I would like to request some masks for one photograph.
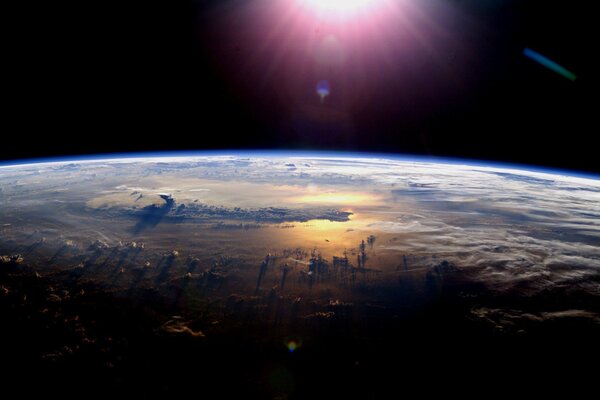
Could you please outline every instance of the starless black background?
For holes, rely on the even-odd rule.
[[[435,54],[407,54],[408,61],[399,61],[398,73],[376,74],[351,88],[353,101],[349,102],[334,91],[321,106],[312,86],[304,89],[315,98],[299,98],[288,86],[295,78],[298,53],[281,52],[283,61],[274,63],[276,48],[252,59],[253,47],[271,27],[246,20],[253,15],[235,12],[253,1],[165,0],[110,0],[106,1],[20,2],[9,8],[4,58],[4,105],[2,159],[140,151],[215,149],[313,149],[387,152],[475,158],[600,172],[595,142],[598,126],[592,88],[594,42],[591,5],[585,1],[438,0],[441,6],[457,8],[475,28],[460,21],[447,26],[460,32],[459,39],[472,44],[469,53],[440,54],[445,63],[458,65],[461,84],[440,89],[444,67],[436,68]],[[524,47],[534,48],[578,74],[574,83],[522,56]],[[307,77],[309,86],[320,77]],[[333,70],[332,87],[337,79]]]

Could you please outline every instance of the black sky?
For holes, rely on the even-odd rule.
[[[461,157],[524,163],[600,172],[594,136],[599,132],[593,97],[594,41],[590,1],[485,0],[427,0],[459,11],[460,17],[442,27],[468,49],[461,53],[439,39],[432,55],[409,43],[406,55],[399,50],[388,55],[398,68],[380,72],[374,58],[368,79],[332,69],[326,71],[333,86],[344,89],[333,93],[322,106],[308,84],[318,76],[301,75],[301,52],[286,48],[276,64],[268,47],[257,57],[254,47],[271,28],[261,20],[247,21],[251,14],[238,11],[253,1],[164,0],[110,1],[18,2],[10,9],[4,75],[5,98],[2,159],[138,151],[257,148],[377,151]],[[541,52],[577,74],[573,83],[522,56],[525,46]],[[460,84],[447,84],[446,69],[459,77]]]

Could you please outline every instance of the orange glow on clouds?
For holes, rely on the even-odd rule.
[[[366,205],[370,205],[378,202],[379,198],[372,194],[349,192],[331,192],[327,193],[312,193],[293,198],[292,200],[297,203],[314,204],[321,204],[345,206],[355,205],[357,206]]]

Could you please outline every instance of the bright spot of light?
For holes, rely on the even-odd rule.
[[[353,11],[365,8],[377,0],[305,0],[311,7],[322,11],[339,12],[344,12]]]

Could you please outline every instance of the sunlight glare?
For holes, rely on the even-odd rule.
[[[334,13],[344,14],[345,13],[351,13],[368,8],[370,6],[378,0],[304,0],[310,8],[312,8],[321,12]]]
[[[377,197],[370,194],[362,193],[317,193],[313,194],[309,194],[294,198],[294,202],[309,204],[333,204],[349,206],[350,205],[363,205],[372,204],[378,200]]]

